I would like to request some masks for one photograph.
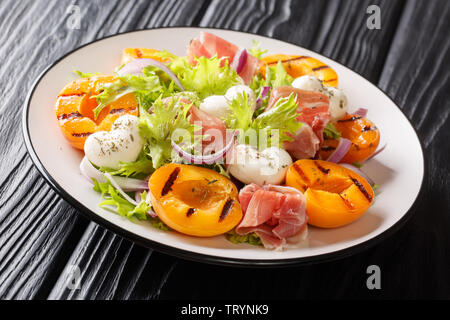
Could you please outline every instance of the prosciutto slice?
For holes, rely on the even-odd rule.
[[[321,142],[323,142],[323,130],[329,121],[330,119],[329,104],[329,100],[327,96],[319,92],[308,91],[295,88],[291,86],[282,86],[272,90],[267,109],[270,109],[280,98],[287,97],[293,92],[297,97],[297,102],[299,106],[297,110],[299,115],[297,120],[308,124],[312,129]]]
[[[298,114],[297,120],[303,123],[303,125],[296,134],[293,141],[285,142],[284,147],[294,158],[299,159],[310,158],[314,157],[316,153],[319,149],[319,145],[323,142],[323,131],[330,119],[329,104],[329,100],[327,96],[322,93],[298,89],[290,86],[282,86],[272,90],[268,105],[267,110],[274,106],[280,98],[288,97],[292,93],[296,94],[298,106],[297,110]]]
[[[255,184],[250,184],[241,189],[239,196],[239,200],[244,213],[244,217],[240,224],[236,227],[236,233],[242,235],[254,232],[259,236],[265,248],[280,250],[285,247],[302,241],[306,235],[307,229],[306,201],[303,194],[294,188],[281,186],[267,185],[261,187]]]
[[[196,64],[195,57],[203,57],[210,58],[216,55],[219,58],[225,58],[229,63],[231,65],[239,51],[239,47],[219,37],[207,32],[201,32],[200,37],[191,41],[188,47],[187,52],[188,61],[192,64]],[[260,63],[259,59],[249,54],[247,56],[247,62],[239,73],[239,76],[243,79],[245,84],[249,84],[257,71]]]
[[[320,141],[319,139],[312,129],[311,126],[306,123],[303,123],[302,127],[298,130],[292,141],[286,141],[283,146],[286,151],[293,157],[297,159],[306,159],[314,157],[316,153],[320,147]]]
[[[191,106],[189,111],[191,116],[190,119],[190,123],[197,125],[202,128],[195,134],[206,135],[202,142],[203,149],[202,152],[203,155],[209,154],[223,149],[227,143],[232,137],[232,133],[227,133],[226,127],[224,122],[216,117],[212,116],[201,110],[195,106]]]

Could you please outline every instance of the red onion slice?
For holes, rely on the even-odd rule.
[[[135,193],[135,197],[134,198],[137,203],[140,203],[142,199],[141,197],[141,193],[140,191],[136,191]]]
[[[148,212],[147,210],[147,215],[148,213],[151,217],[156,218],[157,216],[156,212],[152,211],[154,210],[149,210]],[[147,192],[146,202],[149,204],[151,204],[151,201],[150,192],[151,191]]]
[[[352,143],[351,142],[351,141],[345,138],[341,138],[340,137],[338,146],[337,146],[335,151],[331,154],[327,160],[327,161],[337,163],[344,157],[350,148]]]
[[[137,191],[135,193],[135,201],[138,203],[140,203],[142,199],[141,197],[141,193],[143,192]],[[147,214],[154,218],[157,217],[156,213],[151,209],[150,208],[147,212]],[[147,192],[146,200],[144,201],[148,204],[151,204],[150,192]]]
[[[386,142],[385,144],[371,155],[366,161],[367,161],[373,158],[380,153],[386,148],[387,144]]]
[[[111,175],[108,173],[104,173],[105,177],[109,180],[111,184],[126,200],[132,204],[136,206],[139,204],[126,193],[124,191]]]
[[[233,69],[238,73],[240,73],[243,69],[247,61],[248,54],[246,49],[244,48],[240,48],[236,53],[233,59],[233,61],[231,65],[232,70]]]
[[[375,182],[363,171],[355,166],[345,163],[340,164],[340,165],[349,169],[353,171],[362,177],[373,187],[375,184]]]
[[[262,101],[267,95],[271,88],[270,86],[263,86],[262,89],[258,98],[256,101],[257,107],[261,106],[262,102]]]
[[[151,64],[150,59],[139,58],[133,60],[126,64],[120,69],[117,72],[118,75],[125,75],[130,74],[137,75],[141,75],[144,68]]]
[[[142,191],[148,189],[148,183],[146,180],[142,180],[117,176],[115,176],[114,179],[121,188],[126,192],[131,191]],[[107,182],[106,181],[104,173],[96,169],[86,157],[84,157],[80,164],[80,170],[84,177],[86,177],[90,183],[93,183],[92,179],[94,179],[101,183]]]
[[[81,162],[80,165],[80,170],[84,177],[91,183],[93,183],[93,179],[97,180],[98,182],[102,183],[106,182],[106,180],[102,172],[96,169],[87,158],[88,157],[84,157]]]
[[[213,164],[219,160],[223,158],[223,157],[232,147],[234,143],[234,138],[238,132],[234,132],[233,135],[227,145],[221,150],[213,154],[209,155],[193,155],[185,151],[178,145],[173,141],[171,141],[172,146],[175,151],[185,160],[189,163],[200,164]]]
[[[362,117],[366,117],[368,112],[368,110],[364,108],[359,108],[358,110],[353,113],[355,114]]]
[[[239,73],[242,71],[247,61],[247,58],[248,54],[246,49],[245,49],[241,52],[243,53],[239,56],[238,65],[236,69],[236,72]]]
[[[179,87],[181,91],[185,91],[185,90],[181,83],[175,74],[164,64],[160,62],[153,59],[144,58],[142,59],[135,59],[130,62],[121,68],[117,73],[120,75],[133,74],[137,75],[142,74],[143,69],[148,66],[153,66],[160,69],[168,75],[175,83]]]

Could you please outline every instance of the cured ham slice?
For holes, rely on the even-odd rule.
[[[196,64],[195,57],[205,57],[210,58],[217,55],[217,57],[227,59],[230,66],[235,58],[237,53],[240,51],[237,46],[219,37],[207,32],[200,32],[200,38],[191,40],[187,52],[188,61],[192,64]],[[260,61],[255,57],[249,54],[247,56],[247,62],[239,73],[245,84],[249,84],[259,68]]]
[[[243,79],[245,84],[249,84],[252,80],[254,75],[256,74],[258,69],[259,69],[260,61],[255,57],[248,53],[247,57],[247,61],[243,68],[239,73],[240,77]]]
[[[316,153],[320,147],[320,141],[312,129],[311,126],[306,123],[303,123],[302,127],[298,130],[295,136],[293,141],[286,141],[283,146],[286,151],[293,157],[297,159],[306,159],[314,157]]]
[[[310,158],[314,157],[319,148],[319,144],[323,142],[323,131],[330,119],[329,104],[329,100],[327,96],[319,92],[307,91],[288,86],[283,86],[272,90],[267,109],[269,109],[281,98],[287,97],[292,93],[296,94],[297,98],[297,102],[299,106],[297,110],[298,114],[297,121],[303,122],[303,126],[298,131],[293,141],[285,142],[284,147],[294,158],[299,159]]]
[[[299,107],[297,110],[299,114],[297,120],[308,124],[312,129],[321,142],[323,142],[323,130],[329,121],[330,120],[329,103],[328,97],[324,94],[317,92],[303,90],[295,88],[291,86],[282,86],[284,87],[279,87],[272,90],[268,105],[269,110],[280,98],[287,97],[292,93],[296,94]]]
[[[239,48],[235,45],[219,37],[207,32],[200,32],[200,41],[206,51],[212,56],[216,55],[221,58],[225,58],[229,59],[229,63],[231,64],[233,60],[235,55]]]
[[[284,247],[303,240],[306,235],[307,229],[306,201],[304,195],[299,191],[290,187],[267,185],[261,187],[255,184],[250,184],[243,188],[239,194],[239,200],[244,213],[244,217],[240,224],[236,227],[236,233],[242,235],[254,232],[259,236],[265,248],[281,250]]]
[[[202,154],[209,154],[216,151],[222,150],[225,146],[229,138],[231,138],[232,134],[227,134],[226,126],[223,121],[201,110],[195,106],[191,106],[189,111],[191,116],[190,121],[191,124],[195,124],[201,127],[198,133],[200,135],[206,135],[207,137],[202,141],[203,149]]]
[[[204,47],[199,39],[193,39],[190,43],[188,47],[187,55],[189,63],[196,65],[195,57],[199,57],[203,56],[209,58],[213,57],[212,56]]]

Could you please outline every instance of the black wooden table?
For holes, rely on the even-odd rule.
[[[444,0],[366,0],[358,1],[276,0],[159,1],[55,0],[1,0],[0,5],[0,184],[0,297],[4,299],[94,299],[257,298],[450,298],[450,83],[448,62],[450,58],[450,1]],[[115,33],[162,26],[195,26],[216,27],[252,32],[292,42],[326,55],[357,71],[384,90],[402,108],[417,130],[425,148],[427,173],[424,191],[413,211],[412,217],[401,230],[373,248],[348,258],[328,263],[285,269],[237,269],[184,261],[138,246],[87,220],[63,200],[47,185],[34,167],[24,147],[21,130],[21,109],[31,84],[44,68],[66,53],[83,44]],[[381,290],[367,290],[367,267],[374,264],[381,268]],[[375,3],[381,10],[381,29],[369,29],[366,24],[368,17],[367,8]],[[81,290],[70,290],[64,280],[76,265],[81,273]],[[76,8],[80,8],[80,29],[73,29],[74,21],[68,21]]]

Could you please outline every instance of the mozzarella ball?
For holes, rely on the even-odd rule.
[[[206,97],[200,105],[199,108],[210,115],[216,117],[220,119],[226,118],[229,112],[229,108],[227,100],[224,96],[218,95],[214,95],[212,96]]]
[[[292,86],[298,89],[310,91],[322,92],[324,89],[322,82],[316,77],[312,75],[305,75],[295,79],[292,84]]]
[[[259,185],[272,184],[281,184],[285,179],[286,172],[288,168],[292,163],[292,159],[288,153],[284,150],[276,147],[271,147],[266,149],[261,152],[255,148],[249,145],[245,145],[241,144],[236,146],[233,151],[233,158],[232,162],[229,166],[229,172],[237,179],[246,184],[254,183]]]
[[[336,121],[342,118],[346,115],[347,109],[347,98],[345,94],[344,94],[342,90],[334,87],[327,87],[327,93],[330,102],[329,107],[330,112],[332,121]]]
[[[344,117],[347,111],[347,99],[345,95],[342,90],[337,88],[333,87],[324,86],[319,79],[312,75],[307,75],[296,78],[293,82],[292,86],[299,89],[310,91],[320,92],[328,96],[330,102],[329,107],[331,118],[332,121],[336,121]]]
[[[247,100],[252,108],[253,112],[255,110],[256,106],[256,99],[255,94],[251,88],[245,85],[237,85],[228,89],[225,95],[225,98],[229,101],[231,101],[237,98],[239,94],[246,94],[247,96]]]
[[[85,155],[93,164],[99,167],[107,167],[113,169],[120,169],[120,162],[135,162],[143,147],[143,141],[139,134],[139,130],[138,125],[139,121],[137,117],[132,115],[125,115],[120,117],[114,122],[110,131],[103,131],[95,132],[87,138],[84,147]]]

